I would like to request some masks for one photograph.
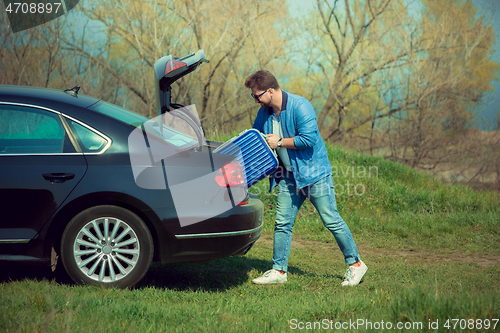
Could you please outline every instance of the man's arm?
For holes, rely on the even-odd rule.
[[[264,123],[263,118],[261,112],[262,109],[259,109],[258,113],[254,121],[254,123],[252,127],[253,128],[261,132],[261,133],[265,132],[263,130],[263,125]]]
[[[304,149],[309,148],[314,146],[318,140],[319,136],[319,131],[314,110],[310,102],[303,97],[294,113],[297,134],[294,138],[294,144],[297,149]]]
[[[277,135],[273,134],[268,134],[266,138],[266,140],[272,150],[278,148],[277,144],[280,138]],[[284,148],[293,149],[297,149],[294,143],[294,138],[282,138],[281,140],[282,144],[281,147]]]

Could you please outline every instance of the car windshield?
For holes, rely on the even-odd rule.
[[[112,104],[102,101],[101,101],[89,107],[90,109],[109,116],[120,121],[135,127],[141,126],[145,131],[158,137],[162,138],[169,143],[181,148],[185,149],[198,144],[197,138],[191,134],[195,132],[191,129],[182,128],[175,128],[165,125],[163,127],[163,133],[161,133],[159,125],[155,120]]]

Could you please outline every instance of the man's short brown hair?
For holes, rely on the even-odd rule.
[[[266,90],[272,88],[276,89],[280,89],[278,82],[274,75],[268,71],[264,70],[259,70],[248,77],[245,82],[246,87],[251,89],[255,87],[261,90]]]

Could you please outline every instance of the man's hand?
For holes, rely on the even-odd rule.
[[[277,135],[273,134],[267,134],[266,137],[266,141],[272,150],[278,148],[277,143],[278,142],[280,138]]]

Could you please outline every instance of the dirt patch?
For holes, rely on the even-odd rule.
[[[441,249],[437,249],[433,251],[424,250],[404,249],[373,248],[368,244],[358,243],[358,247],[362,256],[366,255],[377,258],[384,257],[388,258],[400,259],[413,264],[438,265],[444,262],[471,264],[475,264],[485,267],[495,265],[500,265],[500,255],[490,254],[482,252],[472,252],[455,250]],[[318,241],[304,239],[297,236],[293,236],[292,243],[292,249],[305,249],[309,248],[313,251],[322,250],[333,251],[340,251],[336,242],[326,243]],[[263,245],[272,246],[273,242],[273,235],[262,235],[258,242]]]
[[[375,249],[371,249],[367,252],[381,256],[395,257],[404,258],[404,262],[408,262],[418,264],[438,265],[445,262],[476,264],[483,267],[500,264],[500,256],[493,255],[487,255],[483,253],[470,253],[458,251],[452,251],[448,253],[443,253],[438,249],[435,251],[429,251],[399,250]]]

